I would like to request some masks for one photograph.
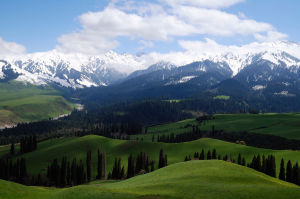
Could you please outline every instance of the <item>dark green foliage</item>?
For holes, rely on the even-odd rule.
[[[200,154],[199,159],[200,160],[204,160],[205,158],[204,151],[203,148]]]
[[[124,177],[124,167],[121,168],[121,159],[119,158],[115,158],[115,160],[113,168],[111,175],[111,179],[123,179]]]
[[[86,173],[87,177],[87,181],[90,182],[91,180],[91,151],[88,151],[86,157],[86,165],[87,175]]]
[[[241,165],[242,165],[242,158],[240,153],[239,152],[238,159],[238,164]]]
[[[264,155],[263,158],[263,162],[261,165],[261,160],[260,155],[258,155],[253,157],[252,161],[249,166],[254,169],[258,171],[260,171],[270,176],[275,177],[276,177],[276,167],[275,156],[271,155],[269,155],[266,159]]]
[[[292,172],[292,177],[293,175],[292,180],[292,182],[295,184],[299,184],[299,179],[300,181],[299,176],[300,178],[299,173],[299,168],[298,161],[293,167]]]
[[[207,155],[207,160],[211,160],[212,158],[210,150],[208,150]]]
[[[217,159],[217,156],[216,149],[213,149],[212,155],[212,159]]]
[[[32,136],[26,137],[25,137],[20,140],[20,153],[24,153],[31,152],[37,149],[37,139],[35,135]]]
[[[292,168],[292,164],[290,160],[289,160],[287,164],[286,171],[286,181],[288,182],[292,182],[293,177],[292,176],[293,173]]]
[[[127,174],[127,178],[130,178],[134,176],[135,175],[134,160],[132,154],[130,154],[130,156],[128,158]]]
[[[67,162],[66,157],[63,157],[61,162],[60,173],[60,182],[59,186],[64,187],[66,186],[67,170]]]
[[[100,152],[98,149],[98,155],[97,170],[97,174],[96,178],[99,179],[105,179],[106,177],[106,156],[105,152]]]
[[[15,154],[15,150],[14,141],[11,145],[10,152],[11,155],[14,155]]]
[[[282,157],[280,167],[279,179],[283,180],[284,182],[286,180],[285,169],[284,159]]]
[[[167,162],[167,155],[164,155],[163,149],[160,150],[159,159],[159,163],[158,168],[162,168],[168,165]]]

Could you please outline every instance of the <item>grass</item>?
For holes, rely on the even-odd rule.
[[[92,150],[92,176],[96,177],[97,153],[98,149],[106,151],[107,157],[107,171],[111,171],[115,157],[119,157],[122,158],[122,164],[127,168],[127,159],[130,154],[136,155],[140,152],[146,152],[150,157],[150,158],[155,160],[156,167],[158,163],[159,150],[162,148],[168,156],[168,163],[172,164],[184,161],[185,156],[190,154],[192,156],[196,152],[200,152],[203,148],[206,152],[209,150],[216,149],[218,154],[223,156],[227,154],[237,159],[239,152],[245,157],[247,162],[251,161],[253,156],[257,154],[271,154],[275,155],[277,163],[277,173],[279,173],[279,166],[281,158],[288,160],[292,160],[292,162],[300,161],[300,151],[280,150],[263,149],[236,144],[208,138],[201,139],[191,142],[172,144],[168,143],[146,142],[137,141],[119,140],[106,138],[94,135],[88,135],[90,136],[78,137],[73,137],[54,139],[42,142],[38,144],[38,150],[22,155],[26,160],[29,173],[36,175],[41,172],[46,172],[46,168],[54,158],[59,158],[59,161],[63,156],[67,156],[69,160],[75,157],[84,161],[85,161],[87,150]],[[9,153],[9,146],[2,146],[0,149],[0,156]],[[19,151],[19,146],[16,146],[16,151]]]
[[[216,96],[212,99],[217,100],[229,100],[230,98],[230,96],[220,95],[218,96]]]
[[[46,119],[58,116],[59,115],[69,113],[73,110],[74,106],[62,97],[61,93],[52,88],[47,86],[43,87],[40,87],[28,84],[27,85],[22,83],[11,81],[13,82],[0,83],[0,125],[10,125],[15,124],[21,122],[28,122]]]
[[[241,131],[246,131],[254,133],[258,133],[274,135],[279,136],[290,139],[300,139],[300,113],[289,113],[283,114],[272,113],[268,114],[220,114],[214,115],[215,119],[207,121],[201,124],[200,129],[205,130],[211,130],[213,125],[217,130],[224,130],[228,132]],[[192,129],[191,125],[199,125],[196,119],[189,119],[181,121],[162,125],[152,126],[148,128],[148,135],[140,135],[132,136],[133,140],[137,137],[142,138],[149,141],[152,139],[152,134],[158,135],[174,133],[175,134],[187,132],[190,132]]]
[[[194,198],[203,199],[209,198],[220,199],[230,199],[234,198],[253,199],[259,198],[272,199],[294,199],[299,197],[300,193],[300,189],[298,186],[284,182],[255,171],[251,169],[234,164],[222,161],[191,161],[171,165],[148,174],[138,176],[124,181],[108,183],[98,182],[87,185],[61,189],[38,187],[28,187],[13,183],[0,180],[0,199],[17,199],[15,198],[29,199],[37,198],[42,199],[54,198],[58,199],[65,198],[71,198],[75,199],[88,198],[93,199],[98,198],[113,199],[161,199],[178,198],[190,199]]]

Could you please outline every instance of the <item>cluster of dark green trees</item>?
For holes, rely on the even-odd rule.
[[[36,135],[31,136],[23,137],[20,141],[20,153],[24,153],[31,152],[37,149],[37,139]]]
[[[24,158],[18,159],[15,161],[10,160],[12,159],[6,158],[1,158],[0,161],[0,179],[14,181],[14,182],[23,183],[25,184],[29,182],[29,177],[27,173],[26,161]]]
[[[248,165],[247,166],[256,170],[264,173],[268,175],[276,178],[276,163],[275,156],[271,155],[267,155],[269,156],[267,157],[266,158],[264,154],[262,157],[258,154],[257,157],[255,154],[254,156],[251,163]]]
[[[188,132],[178,134],[170,133],[172,134],[158,135],[157,138],[157,142],[174,143],[178,143],[191,141],[206,137],[223,140],[226,141],[236,143],[237,140],[241,140],[246,143],[250,146],[266,148],[281,150],[285,149],[300,150],[300,140],[293,140],[284,138],[277,136],[265,134],[249,133],[245,131],[237,132],[231,132],[229,133],[223,130],[217,130],[214,126],[208,131],[200,129],[199,125],[204,125],[205,121],[207,121],[210,119],[201,119],[202,123],[198,125],[187,125],[183,128],[188,128],[192,127],[192,130],[188,130]],[[152,141],[154,142],[155,138],[153,134]]]
[[[144,152],[140,152],[136,157],[135,159],[131,153],[129,157],[128,158],[127,173],[125,173],[124,166],[121,167],[121,160],[120,158],[116,158],[114,164],[112,171],[113,172],[109,172],[108,177],[108,179],[122,179],[134,177],[134,176],[151,172],[155,170],[155,164],[154,160],[151,160],[148,155]],[[161,168],[167,165],[167,155],[164,155],[163,151],[164,150],[160,149],[159,163],[158,167]]]
[[[92,180],[91,172],[92,170],[92,166],[91,162],[92,160],[92,156],[91,151],[87,151],[86,160],[85,165],[83,160],[77,161],[75,157],[71,162],[67,161],[67,157],[63,157],[60,164],[58,163],[58,159],[54,159],[52,163],[48,166],[47,171],[47,178],[44,184],[48,186],[54,186],[58,187],[73,186],[83,184]],[[98,156],[97,175],[96,179],[105,179],[106,173],[106,155],[104,151],[100,153],[98,149]]]
[[[37,149],[37,139],[35,135],[32,136],[24,137],[20,140],[20,152],[21,154],[29,152],[31,152]],[[11,144],[10,150],[10,154],[11,156],[15,155],[16,151],[15,150],[15,145],[13,141]]]
[[[285,170],[285,166],[284,159],[281,159],[280,169],[279,178],[279,179],[296,184],[300,186],[300,170],[298,162],[297,162],[293,165],[291,161],[289,160],[287,163],[286,168]]]
[[[195,152],[193,158],[195,160],[206,160],[219,159],[220,161],[221,157],[220,154],[217,158],[217,154],[216,149],[213,149],[212,152],[209,150],[208,151],[206,155],[205,156],[205,151],[202,149],[200,153],[199,152]],[[185,157],[184,161],[188,161],[192,160],[191,155]]]

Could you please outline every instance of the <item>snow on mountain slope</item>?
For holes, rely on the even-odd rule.
[[[131,78],[144,74],[159,70],[172,70],[177,67],[195,62],[203,62],[206,60],[216,63],[221,68],[229,67],[232,72],[232,76],[235,76],[246,67],[258,61],[269,61],[271,69],[277,66],[285,67],[294,73],[298,73],[300,66],[300,45],[296,43],[283,41],[276,42],[254,43],[242,46],[224,46],[213,43],[207,43],[215,47],[210,50],[203,50],[203,46],[197,50],[197,46],[202,45],[195,42],[194,47],[183,52],[172,52],[168,54],[151,53],[138,56],[129,54],[119,54],[113,51],[108,52],[97,56],[90,56],[82,54],[66,54],[58,52],[56,50],[45,52],[5,57],[0,56],[0,60],[4,60],[6,62],[0,62],[0,79],[7,79],[9,75],[13,75],[17,81],[23,81],[39,85],[50,83],[54,83],[65,87],[78,88],[94,86],[106,86],[118,81],[126,77]]]
[[[53,51],[30,54],[19,56],[7,57],[1,58],[9,63],[12,70],[19,75],[16,81],[24,81],[39,85],[49,83],[55,83],[61,86],[67,87],[78,88],[94,86],[105,86],[125,77],[130,73],[144,66],[144,60],[132,55],[126,54],[118,54],[112,51],[102,55],[90,57],[82,54],[64,54]],[[2,70],[4,64],[2,64],[0,70],[0,78],[3,79],[4,77]]]

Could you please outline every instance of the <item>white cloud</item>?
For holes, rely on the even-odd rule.
[[[197,30],[197,34],[203,34],[219,36],[249,35],[268,31],[275,30],[270,24],[254,21],[256,20],[243,19],[233,14],[222,11],[210,9],[192,7],[188,6],[178,6],[174,11],[173,9],[174,14],[187,23],[192,24]]]
[[[141,40],[140,42],[139,40],[139,44],[141,44],[141,47],[138,48],[139,51],[141,51],[146,48],[153,48],[154,47],[154,43],[150,41]]]
[[[147,41],[147,44],[144,42],[142,47],[137,47],[139,51],[142,48],[151,48],[154,41],[168,41],[179,38],[182,39],[189,36],[200,36],[233,37],[237,35],[250,36],[259,41],[271,41],[286,38],[285,34],[279,32],[270,24],[249,19],[243,14],[236,15],[217,9],[228,7],[238,3],[243,2],[243,0],[213,0],[209,1],[203,0],[160,0],[161,4],[147,3],[143,1],[120,1],[116,0],[111,2],[104,10],[97,12],[89,12],[79,16],[79,22],[82,28],[78,31],[58,37],[59,44],[57,48],[60,52],[71,53],[99,54],[118,47],[120,45],[118,38],[127,38],[132,40]],[[165,7],[166,4],[171,6]]]
[[[213,9],[227,8],[234,5],[245,1],[243,0],[159,0],[162,2],[167,4],[171,6],[186,5],[194,6],[204,8],[215,8]]]
[[[283,40],[287,38],[289,36],[286,34],[275,31],[268,31],[267,33],[263,34],[258,33],[253,36],[259,41],[265,42],[266,41],[272,41]]]
[[[26,48],[23,46],[14,42],[10,42],[4,41],[0,36],[0,54],[3,55],[18,54],[22,54],[26,52]]]

